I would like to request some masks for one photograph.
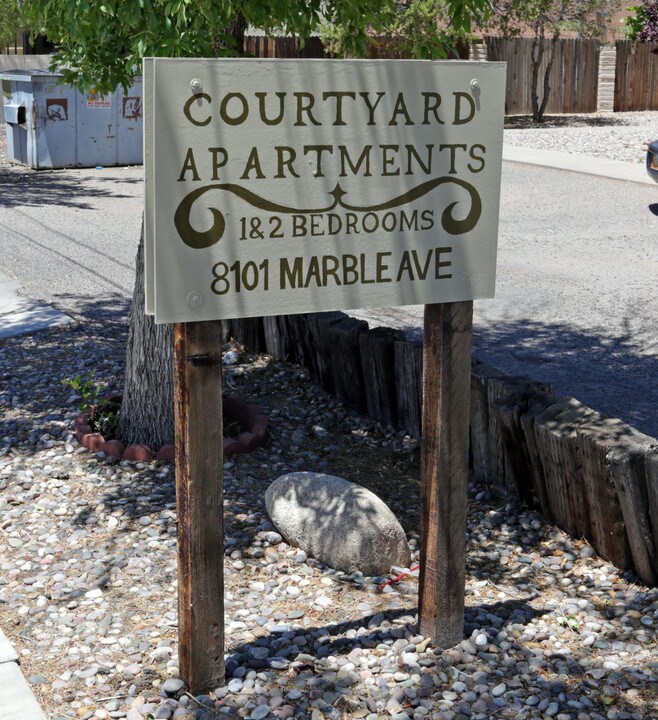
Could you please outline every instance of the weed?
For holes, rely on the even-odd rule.
[[[558,624],[563,627],[570,629],[574,632],[578,632],[580,628],[580,624],[577,618],[571,615],[567,615],[558,617]]]
[[[93,431],[101,434],[106,440],[117,439],[120,410],[120,400],[101,397],[101,393],[104,388],[103,384],[95,383],[89,378],[84,380],[79,375],[71,380],[65,381],[80,397],[79,408],[82,413],[89,413],[89,424]]]
[[[80,397],[79,409],[83,412],[93,411],[104,385],[94,383],[89,378],[83,381],[82,376],[78,375],[71,380],[64,381],[64,383],[70,386]]]

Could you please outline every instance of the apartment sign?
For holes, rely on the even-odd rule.
[[[146,215],[146,310],[159,322],[181,322],[355,308],[461,301],[494,296],[505,86],[505,64],[451,61],[347,60],[156,59],[144,60]]]

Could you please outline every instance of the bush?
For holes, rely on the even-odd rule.
[[[658,0],[645,0],[644,5],[634,6],[628,8],[636,14],[625,19],[626,31],[627,37],[631,40],[639,42],[658,42]]]

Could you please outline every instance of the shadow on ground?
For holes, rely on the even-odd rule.
[[[620,419],[649,436],[658,437],[658,415],[655,410],[658,405],[658,348],[653,327],[647,327],[643,334],[630,331],[630,318],[623,333],[606,335],[563,324],[538,322],[531,320],[507,320],[493,319],[485,324],[476,320],[473,330],[473,355],[479,360],[495,367],[510,375],[526,376],[536,381],[552,383],[559,397],[573,397],[605,416]],[[408,339],[422,339],[422,331],[418,326],[401,326]]]
[[[573,115],[566,114],[562,115],[545,115],[542,122],[538,123],[533,120],[532,115],[510,115],[505,117],[505,128],[515,128],[519,129],[530,128],[546,129],[568,127],[596,127],[623,126],[629,124],[628,118],[623,116],[617,116],[611,113],[600,115],[577,114]]]
[[[76,170],[47,170],[37,171],[15,166],[0,168],[0,207],[14,207],[54,205],[82,209],[92,209],[89,199],[96,197],[105,197],[133,199],[132,195],[123,194],[117,191],[117,184],[135,184],[143,182],[141,176],[137,177],[122,176],[119,178],[111,171],[103,177],[103,170],[93,177],[93,185],[89,181],[89,170],[85,170],[85,178],[76,176]]]
[[[306,703],[314,702],[325,718],[349,717],[355,708],[340,689],[374,678],[359,694],[369,697],[375,712],[384,712],[392,697],[404,710],[416,698],[431,700],[437,708],[456,681],[483,694],[504,681],[523,696],[526,685],[531,687],[538,704],[588,697],[594,710],[606,717],[612,701],[614,709],[641,715],[651,688],[631,678],[635,670],[631,662],[619,672],[588,664],[594,650],[577,641],[568,654],[537,645],[551,636],[571,638],[576,631],[559,624],[563,610],[545,602],[558,580],[571,579],[565,599],[582,597],[579,582],[594,590],[596,581],[581,578],[575,568],[513,563],[509,568],[498,550],[504,545],[511,553],[530,555],[548,540],[563,553],[571,546],[566,537],[514,503],[484,488],[471,487],[467,568],[468,587],[464,628],[465,644],[446,651],[428,644],[426,655],[415,650],[422,642],[415,621],[417,597],[412,581],[400,593],[398,607],[362,614],[356,606],[365,599],[374,607],[380,594],[372,584],[344,579],[335,591],[335,610],[322,613],[306,608],[301,622],[289,620],[290,611],[301,605],[284,595],[269,601],[282,626],[276,633],[263,627],[261,637],[249,637],[239,627],[227,633],[228,675],[249,680],[250,674],[265,671],[288,689],[298,689]],[[1,341],[4,358],[2,373],[5,409],[1,435],[5,438],[20,431],[24,440],[33,440],[75,409],[60,381],[78,372],[92,371],[99,380],[115,382],[122,367],[126,327],[120,311],[111,320]],[[132,466],[105,482],[117,464],[89,454],[86,486],[76,503],[76,516],[60,540],[98,526],[115,511],[121,510],[122,525],[102,536],[104,558],[109,564],[101,584],[108,602],[120,603],[127,588],[114,587],[111,579],[116,545],[144,541],[141,517],[160,518],[160,532],[174,528],[175,478],[171,466]],[[226,556],[239,549],[245,566],[239,573],[225,563],[225,582],[234,599],[227,603],[227,623],[242,616],[236,612],[262,600],[250,597],[249,578],[261,573],[266,545],[262,538],[267,522],[262,496],[272,478],[271,451],[278,438],[277,422],[272,422],[269,445],[235,461],[225,482]],[[360,456],[357,479],[398,506],[410,534],[418,525],[417,485],[405,477],[417,468],[417,453],[399,457],[406,466],[393,473],[379,445],[362,445],[352,438],[355,450],[344,466],[354,468],[354,457]],[[267,387],[285,396],[288,388],[281,376],[286,373],[299,385],[299,369],[277,367],[276,376],[265,368],[246,379],[246,388]],[[523,711],[512,693],[488,706],[482,717],[510,717]],[[164,666],[146,666],[135,680],[138,690],[153,693],[153,680],[165,671]],[[50,602],[74,608],[92,579],[76,576],[74,593]],[[360,651],[380,648],[377,674],[359,664]],[[237,696],[222,688],[219,700],[207,700],[214,710],[237,703]],[[337,664],[323,665],[331,657],[347,657],[356,670],[342,672]],[[22,637],[39,631],[40,619],[23,618]],[[476,631],[486,636],[486,649],[478,653],[468,640]],[[616,591],[625,594],[626,607],[634,607],[634,588],[624,583]],[[500,664],[502,656],[522,667],[513,677]],[[599,633],[600,642],[615,642],[615,630],[610,626]],[[10,451],[29,459],[30,447],[19,442]],[[610,700],[599,692],[608,683],[620,696]],[[174,568],[163,565],[161,582],[173,580]],[[331,572],[317,563],[310,566],[316,578]],[[488,599],[479,594],[482,590],[501,592],[499,601]],[[83,309],[86,314],[100,311],[89,299]],[[544,621],[546,639],[537,633],[537,621]],[[408,678],[389,683],[392,673],[401,673]],[[330,473],[338,466],[333,457],[327,457]],[[313,447],[310,439],[293,457]],[[73,546],[73,553],[86,551],[87,544]],[[624,694],[628,689],[638,690],[640,697]],[[334,444],[342,440],[337,426]]]

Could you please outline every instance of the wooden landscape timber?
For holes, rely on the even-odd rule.
[[[656,448],[657,444],[654,439],[634,431],[625,435],[621,441],[612,448],[606,457],[606,462],[615,486],[626,528],[634,568],[639,576],[647,583],[654,586],[658,584],[658,566],[656,554],[656,541],[658,537],[658,529],[652,525],[651,514],[648,499],[656,494],[655,477],[651,478],[647,472],[647,455]],[[655,506],[653,512],[655,518]]]
[[[658,586],[658,440],[642,434],[621,420],[605,418],[573,398],[556,398],[551,387],[527,378],[506,376],[501,370],[473,361],[470,380],[470,461],[473,478],[490,485],[501,486],[539,507],[544,515],[575,538],[587,540],[598,554],[622,570],[633,571],[645,583]],[[339,311],[267,318],[265,322],[266,350],[275,357],[307,366],[312,380],[357,412],[369,412],[376,420],[420,439],[423,371],[423,343],[404,339],[396,330],[374,328]],[[227,321],[226,334],[241,343],[240,323]],[[382,348],[383,359],[375,359],[376,348]]]
[[[387,426],[396,427],[398,423],[397,399],[395,379],[395,363],[394,342],[404,340],[404,333],[393,329],[380,327],[360,334],[359,339],[361,360],[364,377],[373,379],[365,385],[367,414]]]
[[[394,342],[394,360],[395,386],[398,414],[398,423],[396,427],[404,427],[412,437],[419,438],[421,434],[422,424],[422,405],[423,343],[419,341],[411,342],[403,339]]]

